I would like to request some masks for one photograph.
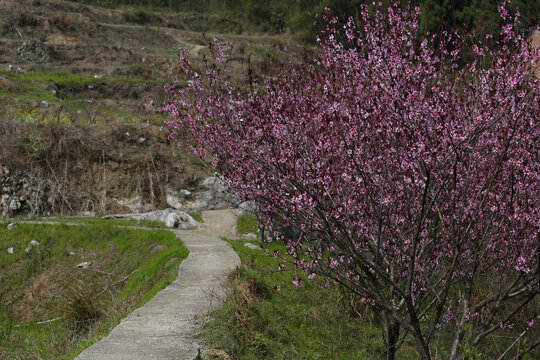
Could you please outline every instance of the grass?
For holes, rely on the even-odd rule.
[[[278,267],[282,260],[271,256],[264,255],[261,250],[252,250],[245,247],[243,241],[227,240],[241,257],[242,265],[231,276],[227,285],[229,295],[225,305],[214,314],[214,318],[205,328],[204,332],[207,345],[227,352],[232,358],[248,360],[263,359],[379,359],[382,352],[381,333],[368,309],[351,294],[336,287],[324,290],[320,288],[322,282],[317,279],[305,282],[300,288],[296,288],[292,282],[297,275],[292,267],[279,271]],[[415,354],[407,342],[402,349],[402,358],[415,359]],[[273,245],[268,248],[272,254],[276,250],[285,255],[286,249],[283,245]]]
[[[200,223],[204,223],[204,220],[202,216],[202,211],[193,211],[188,213],[194,220]]]
[[[271,56],[277,59],[283,58],[284,56],[285,55],[281,52],[273,49],[267,49],[259,47],[254,46],[250,46],[250,49],[261,58],[264,60],[265,59],[270,55]]]
[[[88,217],[59,217],[45,218],[39,219],[45,221],[67,223],[94,224],[104,224],[118,226],[136,226],[159,229],[160,228],[164,229],[167,228],[164,223],[160,221],[144,220],[139,220],[123,218],[110,218]]]
[[[239,216],[237,224],[237,233],[242,234],[247,234],[252,233],[257,234],[258,232],[258,221],[256,217],[252,215],[244,214]]]
[[[67,87],[73,87],[105,82],[114,83],[128,83],[128,84],[149,82],[149,80],[142,79],[120,78],[101,78],[87,77],[71,73],[63,72],[58,72],[38,71],[22,73],[17,73],[10,71],[0,70],[0,75],[5,77],[19,86],[18,91],[0,89],[0,96],[11,98],[28,99],[44,100],[52,104],[56,103],[68,106],[73,105],[74,101],[62,99],[52,94],[48,88],[57,84]]]
[[[7,76],[11,80],[21,80],[41,82],[60,83],[69,86],[83,85],[87,84],[98,83],[106,81],[111,82],[134,83],[141,83],[148,82],[148,80],[141,79],[121,78],[102,78],[88,77],[66,72],[59,72],[39,71],[20,73],[15,73],[11,71],[0,70],[0,74]]]
[[[147,301],[176,278],[178,265],[187,257],[188,251],[172,233],[158,229],[150,231],[118,227],[119,222],[97,219],[86,222],[85,226],[19,224],[14,230],[8,232],[6,223],[0,223],[0,328],[0,358],[27,359],[61,359],[72,358],[85,348],[105,335],[127,314]],[[86,261],[92,261],[92,265],[85,270],[75,266]],[[30,240],[36,240],[40,245],[30,246]],[[39,324],[37,322],[56,319],[51,322]],[[14,248],[13,255],[7,252],[10,247]]]
[[[369,306],[356,295],[341,287],[335,286],[327,287],[323,279],[308,280],[306,275],[292,265],[285,246],[279,243],[266,243],[269,256],[259,249],[251,249],[244,246],[245,241],[224,239],[230,243],[241,258],[242,265],[232,273],[226,284],[227,298],[223,307],[215,312],[213,319],[204,328],[205,344],[214,349],[217,358],[226,358],[248,360],[263,359],[350,359],[365,360],[382,359],[383,347],[381,327],[378,319]],[[465,354],[468,359],[496,359],[512,342],[519,332],[507,333],[497,333],[479,348]],[[435,335],[431,348],[433,359],[447,359],[452,344],[455,326],[443,328]],[[408,335],[396,355],[396,359],[418,359],[413,338]],[[252,232],[257,226],[256,217],[244,215],[238,219],[238,233]],[[525,345],[519,344],[505,359],[514,358]],[[298,277],[304,280],[302,286],[296,287],[292,282]],[[536,358],[538,351],[525,358]],[[229,357],[223,356],[224,351]]]

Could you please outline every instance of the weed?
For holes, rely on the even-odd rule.
[[[71,17],[67,14],[63,12],[59,12],[52,16],[49,20],[50,24],[54,26],[60,30],[65,31],[69,31],[72,27],[72,22]]]
[[[127,22],[134,23],[141,25],[145,25],[154,22],[156,19],[155,15],[143,10],[137,10],[139,11],[132,12],[128,12],[124,13],[124,17]]]
[[[15,22],[18,26],[23,27],[27,26],[32,27],[37,26],[39,23],[38,18],[36,17],[32,14],[28,12],[21,12],[17,14],[17,16]]]
[[[71,332],[77,335],[87,332],[94,324],[102,316],[103,312],[100,305],[97,300],[99,293],[99,288],[94,284],[89,285],[79,279],[70,283],[70,287],[65,291],[65,300],[66,304],[63,315],[70,327]]]

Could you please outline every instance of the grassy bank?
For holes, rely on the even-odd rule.
[[[21,224],[11,231],[7,230],[7,223],[0,223],[0,359],[64,359],[73,357],[86,347],[108,333],[121,318],[150,299],[160,290],[175,279],[178,266],[189,252],[171,232],[159,230],[148,231],[122,228],[106,221],[97,221],[83,226]],[[77,264],[91,263],[87,268]]]
[[[379,359],[383,351],[380,330],[376,325],[376,321],[368,310],[355,296],[336,287],[321,289],[323,283],[316,279],[305,283],[298,289],[292,282],[296,275],[293,268],[278,269],[283,260],[270,256],[266,256],[262,250],[253,250],[244,246],[245,242],[228,240],[242,259],[242,265],[231,276],[227,284],[228,299],[223,308],[214,313],[214,319],[205,327],[205,337],[208,345],[215,349],[210,358],[223,358],[224,351],[233,359],[367,359]],[[403,358],[415,359],[412,344],[405,343],[401,351]],[[274,245],[269,247],[270,253],[278,250],[282,257],[287,252],[283,245]]]
[[[204,330],[206,344],[214,350],[208,355],[208,359],[233,359],[244,360],[267,359],[317,359],[370,360],[383,358],[383,342],[380,322],[370,307],[357,296],[342,287],[332,285],[317,277],[312,280],[304,280],[299,288],[292,283],[297,277],[304,278],[308,277],[292,266],[285,245],[276,243],[264,243],[267,253],[261,249],[252,249],[245,246],[246,242],[238,240],[227,240],[241,257],[242,265],[232,273],[226,284],[227,298],[224,306],[214,313],[214,319],[207,324]],[[505,333],[494,333],[482,346],[463,353],[466,359],[497,359],[508,348],[523,329],[514,328]],[[432,339],[431,355],[434,360],[448,358],[455,332],[455,324],[440,329]],[[406,336],[396,355],[397,359],[419,359],[412,336]],[[529,359],[538,358],[538,351],[529,354],[521,354],[531,341],[523,338],[503,359],[513,359],[518,358]],[[237,229],[238,234],[256,233],[257,221],[253,216],[244,215],[238,218]],[[523,313],[534,313],[538,307],[538,302],[522,309]],[[466,328],[465,339],[471,342],[473,326]],[[489,280],[481,280],[484,291],[488,291]],[[478,318],[470,323],[480,327]],[[538,337],[531,333],[531,339]]]

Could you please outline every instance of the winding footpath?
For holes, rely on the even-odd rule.
[[[240,259],[231,247],[218,236],[234,237],[236,218],[230,209],[203,212],[203,218],[207,226],[199,230],[178,230],[174,231],[190,251],[188,258],[181,263],[177,279],[148,302],[128,315],[111,331],[109,335],[80,353],[76,360],[135,360],[139,359],[180,360],[194,360],[197,356],[200,345],[197,336],[198,329],[207,318],[209,313],[221,305],[225,295],[221,285],[228,273],[240,264]]]

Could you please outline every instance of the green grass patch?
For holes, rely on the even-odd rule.
[[[8,76],[12,80],[22,80],[42,82],[47,82],[58,83],[70,86],[82,85],[107,81],[111,82],[134,83],[141,83],[148,82],[148,80],[127,78],[103,78],[87,77],[76,74],[65,72],[58,72],[40,71],[21,73],[15,73],[10,71],[0,70],[0,74]]]
[[[73,101],[62,99],[52,94],[50,88],[56,84],[66,87],[77,87],[95,83],[110,82],[126,83],[130,84],[135,83],[149,82],[149,80],[142,79],[120,78],[101,78],[87,77],[71,73],[63,72],[57,72],[39,71],[23,73],[17,73],[10,71],[0,70],[0,74],[16,84],[19,88],[15,91],[12,90],[0,89],[0,96],[11,98],[44,100],[52,104],[56,103],[68,106],[73,105]]]
[[[202,211],[193,211],[188,213],[194,220],[200,223],[204,223],[204,220],[202,216]]]
[[[252,233],[257,234],[258,232],[258,221],[256,217],[252,215],[244,214],[239,216],[237,223],[237,233],[242,234],[247,234]]]
[[[195,166],[202,168],[204,168],[206,165],[200,158],[194,155],[187,155],[188,161],[189,164]]]
[[[264,59],[269,55],[277,59],[283,58],[284,54],[282,52],[272,49],[268,49],[254,46],[250,46],[250,48],[255,54]]]
[[[189,252],[171,232],[158,229],[150,230],[131,229],[117,226],[131,223],[113,220],[83,219],[86,225],[74,226],[51,224],[20,224],[10,232],[5,222],[0,224],[0,358],[28,359],[32,358],[58,359],[71,358],[88,346],[108,333],[125,315],[146,302],[176,278],[178,266]],[[93,262],[86,270],[75,266],[83,262]],[[30,245],[31,239],[40,244]]]
[[[337,287],[322,290],[323,281],[318,279],[307,281],[298,289],[292,282],[297,275],[306,278],[305,274],[297,274],[294,268],[288,267],[279,271],[281,259],[266,255],[260,250],[252,250],[244,246],[244,241],[229,241],[241,258],[243,264],[231,276],[227,285],[230,294],[224,306],[214,313],[214,319],[205,328],[204,332],[206,341],[209,346],[225,350],[232,358],[249,360],[266,359],[379,359],[382,353],[381,333],[368,308],[353,295]],[[402,349],[402,358],[416,358],[409,344],[405,344]],[[287,252],[284,245],[273,245],[269,247],[271,255],[276,249],[282,256]]]
[[[146,220],[138,220],[126,218],[110,218],[88,217],[81,217],[59,216],[60,217],[42,218],[37,218],[36,220],[46,221],[53,222],[60,222],[68,224],[70,223],[91,224],[105,224],[117,226],[136,226],[159,229],[160,228],[164,229],[167,228],[164,223],[160,221]]]

